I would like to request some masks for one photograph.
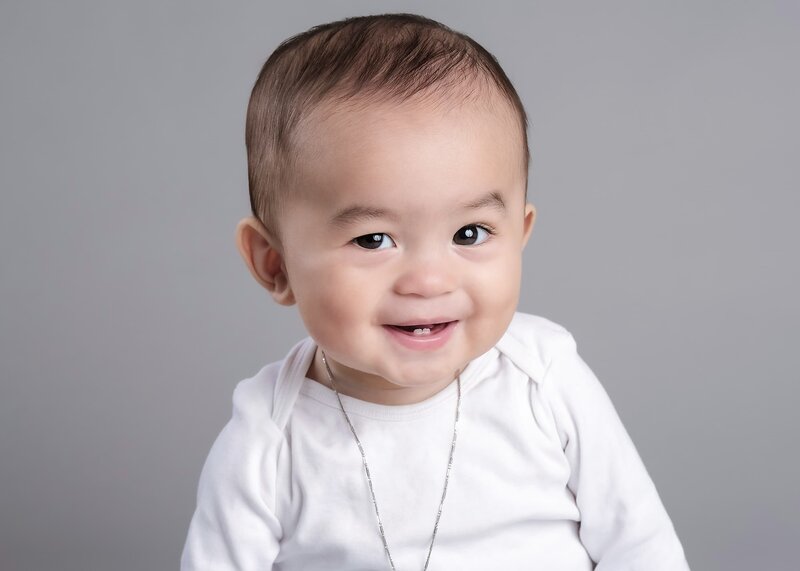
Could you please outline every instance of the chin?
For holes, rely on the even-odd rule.
[[[425,368],[423,364],[417,367],[412,366],[404,375],[402,372],[396,378],[404,380],[395,384],[408,387],[420,387],[429,386],[441,382],[447,378],[451,380],[455,378],[454,376],[459,369],[457,366],[451,366],[431,368]]]

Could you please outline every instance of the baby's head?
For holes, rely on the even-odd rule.
[[[526,201],[528,164],[527,119],[518,95],[495,59],[473,40],[434,21],[414,15],[396,14],[353,18],[316,27],[283,42],[267,60],[253,88],[247,115],[246,136],[252,214],[237,227],[237,245],[254,278],[282,305],[296,304],[309,334],[324,352],[340,393],[387,405],[419,402],[447,386],[471,360],[489,350],[504,333],[518,304],[523,249],[532,229],[536,209]],[[329,386],[318,350],[307,376]]]

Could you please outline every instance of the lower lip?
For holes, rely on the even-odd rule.
[[[435,333],[427,335],[415,335],[410,332],[407,333],[387,325],[383,326],[390,336],[400,344],[405,347],[413,350],[426,351],[436,350],[445,345],[452,335],[459,321],[453,321],[448,323],[445,327]]]

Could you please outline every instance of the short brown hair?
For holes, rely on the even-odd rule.
[[[354,17],[313,27],[282,42],[265,62],[253,87],[247,111],[246,128],[249,192],[252,212],[278,240],[280,235],[279,220],[292,184],[296,165],[298,128],[321,103],[333,100],[340,103],[356,99],[367,101],[403,101],[421,93],[449,99],[455,87],[466,94],[465,87],[473,80],[483,80],[483,85],[500,93],[518,117],[522,140],[526,195],[528,166],[530,157],[527,135],[528,122],[524,107],[516,91],[494,56],[467,35],[455,31],[436,21],[414,14],[398,13]]]

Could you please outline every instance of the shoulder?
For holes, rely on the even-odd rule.
[[[284,443],[284,436],[272,419],[272,407],[275,383],[281,360],[264,366],[253,376],[240,381],[235,386],[232,399],[232,414],[213,442],[202,469],[198,489],[198,500],[215,505],[229,501],[236,490],[243,491],[258,488],[271,489],[269,483],[275,479],[277,460]],[[267,500],[270,505],[274,504],[274,499],[267,494]]]
[[[316,349],[316,344],[309,336],[295,343],[283,359],[265,365],[253,376],[238,382],[233,393],[233,416],[232,421],[250,429],[262,430],[266,425],[276,428],[281,432],[290,413]]]
[[[266,364],[255,374],[238,382],[233,391],[231,416],[214,441],[202,469],[198,489],[198,504],[203,510],[221,514],[241,508],[243,514],[256,509],[266,514],[264,509],[274,510],[277,498],[278,469],[286,450],[287,438],[282,425],[275,421],[281,410],[290,410],[292,402],[287,397],[302,383],[302,372],[307,363],[313,343],[307,338],[296,344],[283,359]]]
[[[239,470],[242,464],[251,462],[251,458],[268,455],[268,451],[277,452],[284,438],[282,432],[273,420],[273,411],[277,382],[284,359],[264,365],[255,375],[239,381],[234,388],[232,396],[232,412],[227,422],[218,435],[211,449],[206,464],[214,467],[215,471],[224,469]]]
[[[212,464],[218,469],[225,467],[237,471],[241,464],[249,462],[251,457],[263,456],[267,449],[278,450],[284,437],[272,419],[274,390],[281,361],[263,366],[254,376],[238,381],[233,391],[232,402],[232,413],[227,422],[218,435],[209,454],[207,464]]]
[[[530,377],[538,383],[542,381],[549,366],[555,356],[575,349],[576,343],[571,333],[562,325],[542,316],[516,311],[505,333],[496,345],[497,349]]]
[[[255,428],[271,420],[273,409],[278,376],[283,360],[279,360],[268,364],[263,367],[253,376],[239,381],[234,388],[232,399],[232,419],[250,428]]]

